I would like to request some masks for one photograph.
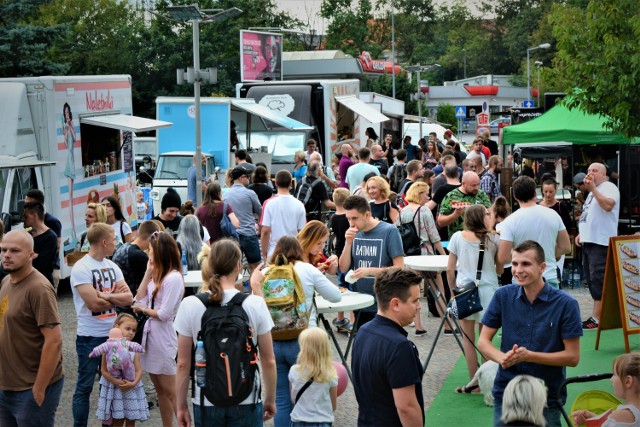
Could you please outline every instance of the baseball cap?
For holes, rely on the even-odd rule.
[[[586,175],[585,173],[580,172],[574,176],[573,181],[574,185],[577,185],[582,184]]]
[[[248,176],[247,170],[243,168],[240,166],[236,166],[232,171],[231,178],[232,176],[232,180],[236,180],[243,176]]]

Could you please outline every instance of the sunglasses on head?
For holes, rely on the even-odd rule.
[[[153,242],[158,239],[161,234],[165,232],[162,231],[156,231],[152,233],[150,237],[150,242]]]

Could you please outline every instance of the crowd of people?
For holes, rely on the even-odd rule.
[[[236,166],[228,171],[224,188],[218,183],[189,183],[190,200],[184,203],[173,188],[162,197],[160,212],[150,220],[138,223],[135,230],[125,221],[116,194],[87,205],[85,213],[86,232],[80,238],[70,280],[77,317],[76,342],[78,373],[72,405],[75,426],[87,426],[96,372],[101,372],[97,417],[104,425],[127,426],[149,418],[149,407],[142,384],[142,371],[150,375],[163,424],[256,426],[273,417],[275,426],[331,426],[336,405],[338,373],[332,364],[327,334],[316,327],[315,304],[308,304],[308,320],[294,337],[285,339],[271,332],[279,320],[265,301],[262,286],[271,269],[286,263],[302,285],[302,300],[313,301],[315,294],[337,303],[346,289],[373,295],[374,304],[355,313],[337,313],[334,326],[355,334],[351,366],[358,409],[358,425],[421,426],[425,424],[421,361],[405,327],[413,325],[415,338],[426,335],[420,301],[427,293],[426,278],[444,295],[475,281],[483,310],[459,321],[460,331],[446,325],[444,335],[461,335],[469,377],[473,378],[481,361],[491,360],[500,364],[493,388],[495,425],[560,426],[560,415],[557,392],[567,367],[579,364],[582,331],[598,328],[608,238],[616,235],[621,193],[608,179],[606,166],[595,161],[571,180],[583,199],[579,221],[556,197],[558,183],[551,173],[540,177],[541,202],[537,196],[538,183],[522,169],[509,187],[517,208],[513,211],[501,188],[504,162],[489,134],[475,139],[467,155],[447,130],[444,144],[433,134],[413,145],[408,137],[397,145],[389,134],[381,141],[370,127],[366,144],[357,150],[345,143],[326,167],[315,140],[308,140],[305,151],[296,152],[294,171],[278,170],[273,181],[265,164],[253,165],[245,150],[235,150]],[[11,231],[0,240],[4,278],[0,287],[0,425],[53,425],[64,379],[61,354],[62,333],[55,295],[59,270],[60,221],[45,212],[43,192],[31,190],[24,202],[24,223],[30,229]],[[255,348],[261,364],[251,392],[234,405],[215,405],[192,375],[193,358],[210,305],[219,306],[240,306],[251,332],[246,348]],[[610,414],[611,425],[640,421],[640,354],[634,353],[616,358],[612,382],[615,393],[628,402]],[[591,317],[582,322],[577,301],[561,290],[563,257],[572,251],[571,236],[581,249],[585,279],[594,302]],[[446,274],[420,273],[404,267],[405,248],[398,226],[413,222],[421,255],[449,255]],[[118,377],[107,367],[109,359],[88,357],[93,349],[116,337],[124,342],[138,339],[144,353],[124,351],[121,356],[132,365],[132,375]],[[185,290],[183,272],[185,261],[189,270],[201,270],[204,283],[196,296]],[[250,276],[249,296],[237,297],[248,290],[239,279],[246,270]],[[594,415],[582,410],[572,415],[578,423]],[[503,336],[499,348],[491,341],[500,329]],[[193,421],[188,403],[190,380],[192,384]],[[203,203],[197,207],[196,192],[203,191]],[[533,378],[545,381],[546,392]],[[438,306],[434,315],[446,316]]]

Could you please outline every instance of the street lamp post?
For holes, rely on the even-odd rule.
[[[538,83],[537,87],[538,91],[537,104],[539,108],[541,106],[540,102],[541,82],[541,78],[540,74],[541,74],[540,68],[542,65],[543,64],[542,61],[536,61],[535,64],[537,67],[537,73]]]
[[[394,23],[395,7],[394,0],[392,0],[391,3],[392,10],[391,11],[392,33],[391,35],[392,41],[392,97],[395,98],[396,92],[395,64],[395,21]]]
[[[188,82],[194,84],[195,148],[196,170],[196,186],[199,187],[198,183],[202,183],[202,174],[201,159],[202,155],[201,144],[201,120],[200,87],[202,81],[207,81],[213,83],[217,83],[217,69],[200,70],[199,39],[199,26],[200,22],[206,23],[218,21],[236,16],[242,13],[241,9],[235,7],[224,10],[220,9],[206,10],[201,11],[196,4],[183,6],[171,6],[167,7],[167,12],[173,20],[181,22],[191,22],[193,30],[193,69],[188,69],[186,75]],[[177,69],[177,84],[183,84],[185,75],[183,70]],[[202,202],[202,191],[196,190],[196,205],[200,206]],[[206,15],[207,11],[216,13],[212,15]]]
[[[463,49],[463,53],[464,57],[463,56],[464,64],[464,77],[466,80],[467,76],[467,57],[466,53],[467,53],[466,49]]]
[[[409,72],[416,72],[417,80],[417,89],[416,98],[418,105],[419,129],[419,138],[422,138],[422,110],[421,106],[422,102],[422,95],[420,83],[421,82],[420,75],[421,71],[429,71],[441,65],[437,64],[422,66],[418,64],[414,66],[405,67],[405,70]]]
[[[541,49],[548,49],[552,46],[548,43],[544,43],[537,46],[533,47],[527,49],[527,98],[528,100],[531,95],[530,78],[530,52],[534,50]]]

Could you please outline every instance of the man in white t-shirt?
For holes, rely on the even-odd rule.
[[[73,266],[70,280],[74,303],[76,310],[78,323],[77,327],[76,348],[78,360],[78,374],[72,407],[75,426],[86,426],[89,414],[89,404],[97,370],[101,359],[87,357],[92,349],[107,340],[109,331],[113,326],[116,316],[115,306],[130,306],[134,296],[125,282],[120,268],[106,257],[113,255],[116,244],[116,237],[113,229],[109,224],[96,223],[87,231],[87,239],[90,244],[90,251]]]
[[[608,244],[610,237],[617,235],[620,203],[620,193],[618,188],[612,183],[608,181],[605,164],[593,163],[589,167],[587,176],[583,180],[584,185],[589,192],[584,204],[582,213],[579,220],[579,233],[575,240],[577,246],[582,246],[582,264],[585,271],[585,275],[594,304],[591,317],[583,322],[583,328],[588,330],[597,329],[601,311],[601,303]]]
[[[552,209],[536,204],[536,183],[531,177],[521,176],[513,182],[512,188],[514,196],[520,205],[519,209],[509,216],[502,222],[498,255],[498,263],[507,264],[511,262],[511,250],[527,240],[537,241],[544,250],[546,267],[543,276],[546,281],[554,288],[559,288],[559,281],[557,271],[557,259],[571,251],[571,243],[566,229],[559,214]]]
[[[263,260],[268,260],[271,256],[278,240],[283,236],[295,236],[306,225],[306,211],[304,205],[298,200],[290,194],[289,189],[291,185],[292,179],[290,172],[282,170],[276,173],[275,179],[277,190],[277,195],[265,201],[262,211],[262,216],[260,221],[261,227],[261,251]]]

